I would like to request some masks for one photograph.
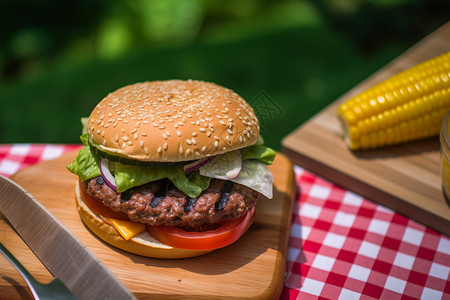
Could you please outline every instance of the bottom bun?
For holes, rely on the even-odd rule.
[[[76,184],[76,204],[78,212],[84,224],[98,237],[107,243],[125,251],[147,257],[172,259],[177,258],[185,258],[199,256],[211,252],[212,250],[203,251],[189,250],[176,248],[163,244],[155,239],[146,231],[143,232],[127,241],[121,236],[113,226],[103,221],[102,218],[93,212],[87,206],[82,200],[79,188],[79,184]]]

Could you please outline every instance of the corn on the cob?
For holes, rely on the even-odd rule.
[[[450,108],[450,52],[449,52],[419,64],[388,79],[370,88],[339,106],[338,115],[344,126],[344,138],[349,148],[353,150],[375,148],[414,140],[437,135],[439,132],[441,123],[446,113]]]

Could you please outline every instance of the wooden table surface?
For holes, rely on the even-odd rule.
[[[374,150],[353,152],[348,150],[342,138],[342,129],[337,117],[337,107],[342,103],[373,85],[382,81],[401,71],[409,68],[421,62],[446,52],[450,51],[450,21],[415,46],[345,94],[285,138],[282,142],[283,150],[294,162],[335,183],[377,202],[446,234],[450,236],[450,209],[447,205],[441,190],[440,167],[439,137]]]
[[[15,174],[11,178],[27,190],[42,204],[98,258],[138,299],[158,299],[165,298],[188,299],[208,299],[231,298],[237,295],[243,299],[271,299],[279,296],[283,288],[290,223],[295,190],[294,174],[292,164],[284,155],[279,153],[269,168],[274,176],[274,195],[271,200],[261,196],[256,206],[257,214],[251,227],[238,241],[224,248],[202,256],[184,259],[154,259],[125,252],[115,248],[98,239],[83,225],[75,206],[75,187],[77,180],[76,176],[67,171],[66,167],[78,152],[69,152],[56,159],[42,162],[21,170]],[[0,218],[0,238],[2,242],[30,272],[37,279],[47,283],[52,277],[9,225],[5,219]],[[23,299],[29,297],[28,288],[15,269],[8,263],[4,257],[0,255],[0,300],[4,295],[11,299]]]

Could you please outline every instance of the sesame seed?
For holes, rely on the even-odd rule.
[[[127,136],[123,136],[122,139],[122,140],[127,141],[128,140]]]
[[[200,156],[200,153],[198,151],[194,151],[194,155],[196,156]]]
[[[200,130],[198,131],[205,132],[206,130],[206,129],[202,127],[198,129]]]
[[[181,132],[179,131],[177,131],[177,134],[180,138],[181,136]]]
[[[187,149],[186,151],[186,155],[188,155],[192,152],[191,149]]]
[[[144,146],[144,142],[142,139],[139,143],[142,149]]]
[[[99,130],[97,130],[97,134],[100,134],[102,132]]]
[[[168,144],[166,143],[163,144],[163,149],[166,150],[168,149]]]
[[[179,153],[182,154],[183,153],[183,149],[181,145],[179,148]]]
[[[125,129],[123,128],[121,129],[122,133],[125,133]]]
[[[221,149],[224,151],[226,151],[226,147],[225,146]]]
[[[147,124],[151,123],[149,121],[145,120],[141,122],[143,122],[143,123]]]
[[[102,142],[103,146],[106,146],[106,140],[103,140],[103,144]]]
[[[211,136],[211,132],[207,132],[207,136],[210,137]]]
[[[219,137],[218,136],[214,136],[215,141],[216,140],[219,140]]]
[[[189,145],[193,144],[192,143],[192,141],[188,139],[186,139],[186,143]]]
[[[192,136],[195,136],[193,137],[197,136],[197,132],[192,132]]]
[[[167,135],[164,133],[163,132],[162,137],[165,139],[167,139]]]
[[[159,129],[165,129],[165,127],[166,126],[163,125],[159,126]]]
[[[130,147],[131,145],[132,147],[133,143],[132,141],[128,141],[127,143]]]
[[[141,132],[142,137],[143,136],[147,136],[147,133],[143,132]]]
[[[220,124],[226,126],[226,123],[224,121],[220,120]]]
[[[239,140],[242,144],[243,138],[242,140],[242,136],[239,136]]]
[[[149,151],[147,147],[145,147],[144,150],[147,155],[149,155]]]
[[[221,119],[221,116],[220,115],[216,115],[217,118],[220,119]]]
[[[227,141],[231,143],[231,140],[229,136],[227,135],[226,137]]]
[[[230,129],[227,129],[227,131],[231,136],[233,133],[234,132]]]
[[[219,146],[219,142],[217,141],[216,142],[215,140],[214,145],[216,148]]]
[[[126,143],[123,143],[122,145],[122,149],[125,149],[126,145]]]
[[[156,123],[152,123],[152,124],[154,127],[158,127],[160,125]]]
[[[162,152],[162,148],[160,147],[158,147],[157,152],[157,153],[161,153]]]
[[[207,149],[206,145],[205,147],[204,145],[201,150],[203,152],[205,152]]]
[[[193,137],[191,140],[194,145],[196,145],[196,141]]]
[[[130,131],[131,134],[135,133],[137,130],[135,127],[132,131]]]

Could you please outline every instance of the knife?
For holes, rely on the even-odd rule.
[[[133,294],[85,247],[78,238],[74,235],[39,202],[23,188],[13,181],[0,175],[0,210],[20,236],[51,273],[60,280],[80,299],[135,299]]]

